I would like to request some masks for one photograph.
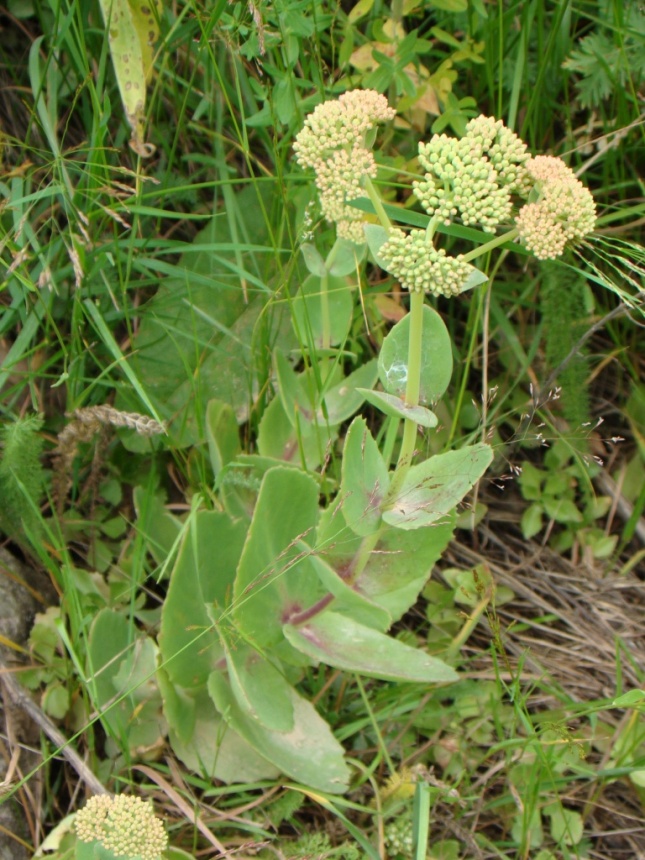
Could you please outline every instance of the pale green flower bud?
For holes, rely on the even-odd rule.
[[[412,183],[414,192],[429,215],[437,215],[445,224],[459,216],[465,225],[481,225],[485,232],[494,232],[497,227],[510,219],[512,212],[512,194],[519,193],[527,187],[525,164],[529,157],[525,144],[499,120],[481,116],[467,123],[465,136],[459,140],[445,135],[436,135],[427,143],[419,143],[419,162],[426,172],[423,180]]]
[[[397,228],[391,231],[389,238],[379,249],[379,256],[388,271],[397,278],[403,287],[411,291],[421,292],[449,296],[458,295],[462,290],[472,271],[472,267],[464,261],[462,255],[455,257],[447,256],[443,249],[437,249],[428,242],[425,231],[413,230],[407,235]]]

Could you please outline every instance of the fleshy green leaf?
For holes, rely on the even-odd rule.
[[[349,779],[349,772],[343,757],[343,749],[334,737],[328,725],[318,714],[312,704],[298,695],[294,689],[290,687],[290,700],[293,708],[294,726],[290,732],[272,731],[264,728],[250,718],[240,709],[226,680],[220,673],[213,673],[209,680],[209,691],[219,711],[223,714],[225,719],[247,742],[258,754],[272,762],[276,767],[296,780],[319,790],[336,794],[346,791]]]
[[[370,554],[367,564],[358,577],[351,585],[354,590],[385,609],[393,621],[397,621],[415,602],[418,595],[430,576],[433,566],[446,548],[454,530],[454,513],[430,528],[407,531],[391,527],[383,528],[376,545]],[[322,514],[317,535],[318,554],[335,570],[350,572],[361,546],[361,538],[355,535],[344,523],[339,510],[342,500],[338,496],[336,502]],[[380,629],[384,631],[390,626],[384,624]]]
[[[241,520],[236,522],[222,512],[201,511],[195,515],[188,529],[173,572],[163,606],[159,641],[165,668],[172,682],[188,688],[204,684],[215,663],[222,657],[221,646],[205,604],[214,604],[220,608],[227,606],[236,570],[246,533],[245,525]]]
[[[341,494],[343,514],[347,523],[356,534],[366,536],[375,532],[381,520],[381,505],[387,494],[389,483],[388,469],[373,438],[368,429],[365,420],[359,417],[354,419],[346,436],[342,464]]]
[[[169,739],[174,752],[188,769],[208,779],[219,779],[227,783],[252,782],[263,779],[274,779],[279,775],[279,769],[264,757],[258,754],[240,735],[223,720],[204,685],[185,697],[180,707],[192,710],[192,720],[190,733],[180,735],[176,730],[174,720],[169,720]],[[167,714],[169,710],[166,695],[174,685],[166,684],[162,686]]]
[[[359,389],[369,403],[378,408],[387,415],[398,418],[408,419],[414,421],[421,426],[431,429],[437,426],[439,418],[431,411],[423,406],[408,406],[403,399],[392,394],[373,390]]]
[[[315,569],[323,585],[335,597],[334,610],[341,612],[345,612],[359,622],[367,626],[382,630],[388,630],[392,623],[392,618],[385,608],[379,605],[355,586],[347,582],[328,564],[315,555],[313,559]]]
[[[328,423],[335,426],[347,420],[360,408],[364,400],[363,388],[371,389],[376,381],[378,371],[376,360],[370,360],[362,365],[356,370],[329,390],[324,396]],[[319,420],[324,421],[323,413],[319,409]]]
[[[306,243],[301,246],[301,252],[307,269],[310,273],[318,278],[323,278],[326,274],[326,270],[325,263],[322,257],[315,247],[315,246],[309,243]]]
[[[332,276],[339,277],[344,277],[357,272],[362,261],[365,257],[366,249],[365,245],[358,245],[352,241],[341,238],[337,239],[328,259],[328,263],[331,259],[329,271]]]
[[[313,540],[318,511],[318,484],[304,472],[286,467],[275,467],[264,475],[234,585],[234,616],[240,629],[250,642],[261,647],[277,644],[282,638],[282,625],[285,618],[312,605],[323,594],[318,578],[311,569],[311,562],[304,541]]]
[[[408,646],[378,631],[359,624],[348,617],[331,611],[327,611],[298,627],[287,623],[284,628],[285,636],[293,646],[312,658],[341,669],[387,680],[432,683],[457,681],[458,677],[454,670],[442,661],[414,648]]]
[[[209,401],[206,412],[206,432],[212,469],[215,477],[219,475],[223,467],[234,460],[240,450],[239,431],[234,411],[228,403],[214,399]]]
[[[230,684],[237,703],[247,716],[269,730],[290,731],[293,727],[293,708],[290,698],[291,687],[277,667],[264,658],[254,649],[237,640],[225,645]]]
[[[492,448],[482,443],[431,457],[423,463],[410,467],[390,508],[384,511],[383,518],[385,522],[402,529],[415,529],[432,524],[453,510],[485,472],[492,460]]]
[[[439,314],[428,306],[423,305],[423,325],[421,371],[419,401],[422,405],[433,404],[443,395],[449,384],[453,367],[451,338]],[[393,327],[384,340],[378,360],[379,377],[386,392],[401,398],[405,397],[408,374],[408,357],[410,322],[409,313]]]

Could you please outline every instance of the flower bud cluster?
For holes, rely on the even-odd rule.
[[[428,242],[425,231],[413,229],[407,236],[401,229],[395,228],[391,232],[387,241],[379,248],[379,256],[385,265],[387,270],[399,280],[402,286],[410,291],[423,292],[439,295],[449,296],[458,295],[462,290],[472,270],[471,266],[463,260],[461,255],[454,257],[446,255],[444,249],[437,249]]]
[[[136,797],[125,795],[98,795],[90,798],[84,808],[76,814],[75,827],[78,838],[83,842],[99,841],[105,848],[118,857],[136,857],[142,860],[158,860],[162,852],[167,848],[168,840],[162,822],[155,816],[151,805]]]
[[[528,249],[539,259],[551,259],[561,255],[567,243],[578,241],[594,229],[596,218],[595,204],[591,193],[575,176],[573,172],[561,159],[550,156],[536,156],[527,163],[527,170],[534,184],[534,194],[538,197],[522,207],[515,222],[518,233]]]
[[[434,136],[429,142],[419,144],[419,162],[426,172],[423,180],[413,182],[414,192],[427,212],[447,223],[459,215],[465,225],[481,225],[484,231],[492,233],[502,223],[509,221],[512,213],[512,194],[528,191],[525,165],[530,157],[525,144],[499,120],[482,116],[468,122],[464,138],[456,139],[443,134]]]
[[[389,856],[401,855],[404,857],[411,857],[414,846],[414,836],[413,823],[411,817],[400,816],[386,826],[384,835],[384,839]]]
[[[346,203],[361,196],[361,180],[366,176],[373,178],[376,174],[376,164],[367,143],[368,134],[381,122],[395,117],[395,110],[389,107],[386,98],[373,90],[354,90],[341,95],[338,100],[322,103],[307,117],[303,128],[297,136],[294,146],[297,161],[305,168],[313,168],[316,174],[316,185],[319,191],[323,214],[328,221],[336,223],[338,235],[358,243],[364,242],[362,228],[363,214]]]

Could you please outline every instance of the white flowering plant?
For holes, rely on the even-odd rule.
[[[354,90],[318,106],[305,122],[294,147],[299,164],[314,170],[324,218],[336,225],[338,240],[325,261],[309,247],[303,249],[310,272],[321,279],[321,318],[329,324],[327,280],[352,242],[354,259],[359,258],[361,246],[368,245],[374,261],[410,292],[410,314],[387,335],[378,369],[383,392],[364,392],[367,400],[387,414],[405,419],[404,435],[397,466],[382,510],[386,519],[401,503],[397,498],[414,453],[418,425],[431,428],[438,422],[428,407],[446,391],[451,369],[449,337],[437,313],[425,304],[425,295],[453,297],[488,281],[487,276],[472,264],[495,248],[516,241],[540,260],[558,258],[568,246],[580,241],[593,230],[596,218],[593,197],[561,159],[549,156],[531,157],[524,142],[500,121],[481,115],[469,121],[461,139],[439,134],[418,145],[418,163],[424,175],[412,181],[412,193],[427,215],[425,228],[405,231],[391,223],[397,208],[384,206],[374,182],[377,166],[370,149],[377,123],[394,118],[394,112],[385,97],[373,91]],[[501,227],[505,232],[465,253],[453,256],[437,245],[438,228],[457,222],[493,234]],[[366,197],[380,225],[366,218],[365,207],[355,204]],[[323,332],[322,346],[330,346],[329,332]],[[485,460],[482,448],[474,450]]]
[[[490,465],[494,454],[486,439],[420,460],[417,454],[419,427],[431,431],[439,422],[433,408],[446,392],[452,375],[452,342],[441,315],[426,303],[426,295],[454,297],[488,280],[473,262],[500,244],[518,241],[538,256],[549,257],[590,231],[595,217],[592,197],[558,159],[530,157],[524,144],[500,121],[480,116],[469,123],[461,140],[438,135],[419,147],[419,164],[424,173],[412,182],[412,192],[424,211],[411,231],[393,222],[404,211],[382,203],[375,184],[377,164],[372,151],[378,124],[392,120],[395,113],[382,95],[370,90],[349,92],[314,109],[294,143],[297,162],[314,173],[324,218],[336,225],[337,239],[325,259],[310,241],[301,247],[309,274],[290,303],[304,369],[298,370],[286,343],[278,342],[272,356],[276,395],[263,413],[255,452],[243,453],[232,406],[213,399],[207,407],[206,422],[215,485],[213,509],[193,511],[175,564],[161,614],[159,680],[172,749],[190,769],[229,782],[274,778],[282,773],[318,791],[336,794],[347,790],[352,773],[328,722],[297,685],[307,668],[322,663],[341,670],[390,681],[437,684],[454,682],[458,643],[441,658],[387,635],[391,627],[412,607],[453,534],[458,507]],[[410,292],[410,311],[387,333],[378,356],[345,375],[345,345],[355,303],[350,283],[369,257]],[[483,228],[483,245],[455,257],[436,244],[440,227],[455,220]],[[365,401],[386,414],[379,444],[360,410]],[[500,225],[508,229],[503,236],[492,236]],[[341,452],[337,443],[348,423]]]

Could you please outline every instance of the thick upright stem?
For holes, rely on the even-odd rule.
[[[416,406],[419,402],[422,352],[424,292],[415,292],[411,293],[410,308],[410,331],[408,349],[408,373],[406,385],[405,401],[408,406]],[[402,442],[396,469],[393,476],[389,493],[389,499],[394,498],[398,492],[412,460],[416,443],[418,425],[415,421],[405,418]]]

